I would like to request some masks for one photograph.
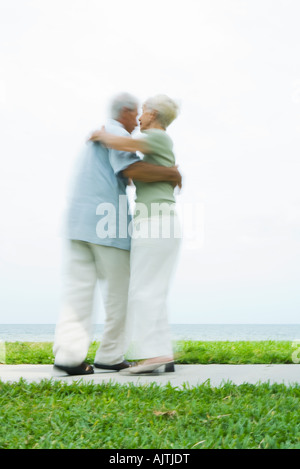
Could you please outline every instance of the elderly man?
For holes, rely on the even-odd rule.
[[[127,229],[131,220],[126,197],[126,188],[129,178],[145,182],[167,181],[175,185],[181,183],[181,176],[177,169],[154,165],[141,161],[137,154],[109,149],[96,142],[88,142],[84,150],[74,183],[67,218],[67,233],[68,243],[66,255],[63,305],[56,329],[53,349],[55,357],[54,370],[73,375],[94,373],[94,368],[85,362],[91,339],[94,296],[97,280],[99,280],[103,297],[106,317],[104,331],[100,346],[96,353],[94,366],[116,371],[129,367],[130,363],[124,360],[126,344],[126,319],[129,281],[130,237]],[[111,121],[105,126],[109,132],[121,136],[129,136],[137,126],[138,104],[136,98],[126,93],[114,97],[111,106]]]

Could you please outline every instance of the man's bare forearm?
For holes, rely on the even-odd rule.
[[[124,170],[123,171],[123,175],[128,178],[139,181],[144,182],[162,182],[160,181],[168,182],[175,186],[177,185],[181,186],[181,176],[176,166],[171,167],[167,167],[155,165],[141,161],[134,163]]]

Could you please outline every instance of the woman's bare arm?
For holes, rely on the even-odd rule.
[[[118,136],[109,133],[105,131],[104,127],[99,131],[95,131],[88,140],[94,141],[98,141],[102,143],[106,146],[120,151],[133,152],[139,151],[145,154],[149,151],[146,143],[142,140],[134,139],[130,137],[126,137]]]

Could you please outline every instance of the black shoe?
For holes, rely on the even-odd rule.
[[[172,362],[170,362],[165,365],[165,370],[163,371],[168,372],[175,372],[175,365],[174,361]]]
[[[112,365],[108,365],[97,363],[95,361],[94,366],[97,368],[101,369],[119,371],[128,368],[129,368],[136,365],[136,362],[129,362],[125,360],[124,361],[118,364]]]
[[[63,371],[67,374],[72,376],[77,375],[84,375],[93,374],[94,372],[93,366],[85,362],[83,362],[83,363],[77,366],[72,367],[68,366],[54,364],[53,368],[55,372],[56,370]]]

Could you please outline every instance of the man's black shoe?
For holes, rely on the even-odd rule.
[[[53,369],[54,372],[62,372],[62,371],[71,376],[78,375],[84,375],[93,374],[94,372],[93,366],[92,366],[85,362],[83,362],[83,363],[77,366],[72,366],[74,367],[61,365],[54,364]]]
[[[119,364],[109,365],[97,363],[95,362],[94,364],[95,368],[118,371],[131,367],[136,365],[136,362],[129,362],[125,360]]]

